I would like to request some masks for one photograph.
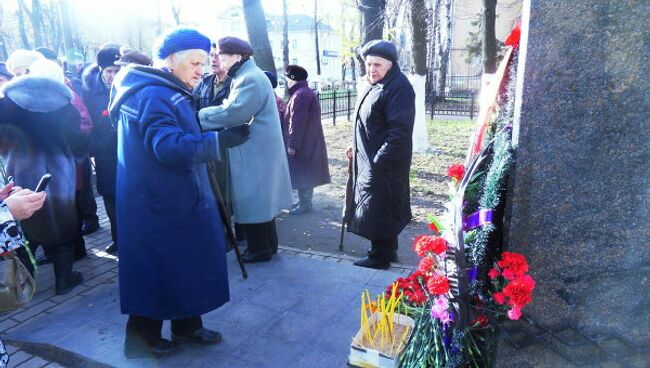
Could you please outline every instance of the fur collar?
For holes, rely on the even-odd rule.
[[[47,78],[37,77],[26,75],[27,76],[18,77],[3,85],[3,92],[5,96],[11,100],[17,105],[23,109],[31,112],[44,113],[52,112],[60,109],[69,104],[73,98],[72,93],[68,87],[63,84]]]

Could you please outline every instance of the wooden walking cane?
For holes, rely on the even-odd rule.
[[[347,212],[348,212],[348,206],[349,202],[352,198],[353,193],[351,193],[352,191],[353,180],[352,175],[352,158],[348,160],[348,178],[346,183],[346,187],[345,200],[342,212],[342,218],[340,238],[339,251],[343,251],[343,244],[345,229],[346,222],[350,221],[349,220]]]
[[[210,164],[208,164],[208,172],[212,187],[222,220],[226,228],[227,235],[227,239],[231,244],[234,250],[244,279],[248,279],[248,274],[245,268],[243,261],[233,229],[229,211],[227,210],[226,205],[220,190],[217,179],[214,173],[214,167]]]

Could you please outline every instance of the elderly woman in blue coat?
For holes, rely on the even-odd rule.
[[[232,79],[229,97],[219,106],[205,108],[200,110],[199,117],[203,129],[208,131],[250,124],[250,139],[240,146],[228,149],[232,207],[235,221],[245,232],[248,248],[243,257],[244,262],[256,262],[269,261],[278,248],[278,241],[274,219],[282,210],[291,206],[291,182],[274,91],[264,72],[257,67],[251,58],[253,51],[249,43],[234,37],[226,37],[218,40],[219,56],[221,63]]]
[[[172,354],[180,349],[179,343],[207,345],[220,343],[220,333],[203,328],[201,315],[220,307],[229,300],[229,292],[223,226],[209,182],[205,163],[219,158],[219,146],[232,147],[244,142],[248,135],[248,126],[237,127],[219,132],[202,133],[193,106],[192,89],[201,79],[203,66],[210,48],[210,40],[195,30],[182,28],[171,31],[162,37],[156,50],[161,67],[131,66],[119,73],[114,82],[109,109],[118,133],[117,208],[120,264],[119,269],[121,312],[129,315],[126,328],[125,355],[131,357]],[[163,320],[171,320],[172,341],[160,338]]]

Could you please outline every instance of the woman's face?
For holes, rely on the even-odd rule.
[[[218,55],[219,61],[220,61],[223,68],[227,71],[236,63],[240,61],[241,61],[242,57],[241,55],[233,54],[227,54],[221,53]]]
[[[203,73],[203,67],[206,61],[206,55],[205,51],[199,50],[190,50],[187,54],[180,58],[176,55],[172,55],[170,69],[175,76],[190,88],[194,88],[200,81]]]

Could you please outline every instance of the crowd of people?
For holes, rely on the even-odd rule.
[[[215,42],[194,29],[177,28],[161,36],[153,50],[154,61],[139,50],[110,43],[103,45],[80,77],[65,73],[52,50],[16,50],[0,68],[0,153],[6,174],[14,177],[0,200],[11,209],[32,249],[39,244],[55,269],[57,294],[65,294],[84,280],[81,274],[73,271],[73,261],[86,255],[82,236],[98,228],[91,175],[94,166],[97,190],[102,198],[110,222],[112,242],[105,251],[119,254],[119,281],[121,312],[128,315],[124,350],[127,357],[160,356],[178,352],[183,344],[211,345],[222,341],[221,333],[204,327],[201,316],[229,302],[226,256],[225,215],[232,218],[239,246],[246,245],[243,262],[269,262],[279,250],[275,218],[285,210],[296,217],[311,211],[314,188],[331,182],[318,98],[308,85],[308,71],[299,65],[289,65],[284,72],[289,92],[288,102],[274,93],[278,75],[260,69],[254,62],[254,49],[244,40],[227,36]],[[409,174],[414,110],[414,91],[398,66],[395,45],[378,39],[364,46],[368,86],[357,102],[352,146],[344,153],[351,164],[351,188],[343,214],[349,230],[372,241],[367,257],[354,263],[359,266],[386,269],[396,258],[397,236],[410,220]],[[44,173],[53,175],[46,195],[15,187],[33,188]],[[12,197],[32,201],[30,217],[13,211]],[[172,341],[161,338],[162,321],[171,319]],[[204,76],[204,64],[209,57],[211,74]],[[296,190],[298,200],[292,204],[292,190]]]

